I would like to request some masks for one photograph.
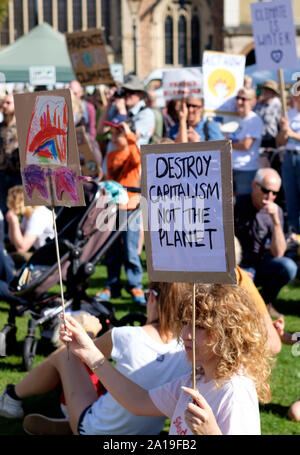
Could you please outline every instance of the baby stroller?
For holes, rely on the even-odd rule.
[[[111,197],[105,186],[101,183],[89,182],[84,182],[84,187],[86,206],[82,207],[61,208],[56,219],[62,276],[65,287],[64,296],[64,305],[67,311],[85,310],[99,318],[104,332],[113,326],[144,324],[146,319],[142,313],[130,313],[120,320],[116,319],[114,308],[110,302],[102,301],[96,297],[87,295],[86,291],[89,283],[89,279],[94,272],[97,264],[126,226],[119,222],[117,204]],[[59,281],[59,275],[55,244],[55,240],[48,239],[47,243],[33,254],[29,261],[18,272],[14,278],[9,284],[9,290],[11,294],[20,298],[24,303],[10,306],[8,322],[0,332],[0,356],[14,353],[16,346],[16,316],[29,315],[28,330],[23,345],[23,368],[27,370],[31,369],[36,352],[38,341],[46,349],[53,348],[53,336],[59,324],[58,314],[62,311],[61,295],[49,292]],[[36,330],[40,327],[41,340],[36,337]],[[136,212],[131,215],[136,217]]]

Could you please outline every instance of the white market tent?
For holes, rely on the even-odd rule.
[[[30,82],[29,75],[29,68],[33,66],[54,66],[56,70],[56,82],[67,83],[75,79],[67,48],[65,37],[63,34],[55,30],[48,23],[42,23],[34,28],[27,34],[21,37],[11,44],[0,51],[0,72],[4,74],[5,78],[5,82],[22,83]]]

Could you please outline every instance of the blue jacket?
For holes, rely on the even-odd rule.
[[[207,123],[208,136],[208,140],[212,141],[215,140],[220,140],[224,139],[224,137],[221,131],[218,123],[212,120],[210,122],[210,119]],[[198,134],[200,135],[201,139],[201,141],[205,141],[205,137],[204,126],[206,120],[201,120],[197,125],[193,127]],[[170,139],[175,140],[178,134],[179,128],[179,124],[176,124],[170,128],[168,136]]]

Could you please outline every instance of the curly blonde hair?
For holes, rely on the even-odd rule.
[[[206,329],[210,341],[209,345],[218,359],[215,379],[217,386],[221,386],[223,381],[229,379],[235,374],[240,373],[252,379],[255,384],[259,400],[263,403],[269,402],[271,398],[270,386],[268,381],[270,377],[272,360],[269,355],[267,348],[267,332],[264,321],[248,294],[237,285],[211,284],[209,285],[195,285],[195,312],[196,324]],[[190,286],[189,292],[185,294],[178,307],[176,322],[176,334],[179,339],[184,323],[192,323],[192,294]]]

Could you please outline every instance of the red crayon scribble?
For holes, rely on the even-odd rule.
[[[27,136],[26,147],[26,156],[27,152],[36,153],[36,155],[41,157],[58,159],[61,162],[65,162],[67,151],[67,104],[65,103],[63,111],[63,129],[60,125],[60,116],[56,114],[59,106],[55,106],[52,125],[49,106],[47,103],[46,112],[43,112],[40,116],[39,120],[40,130],[36,133],[28,147],[29,135],[32,130],[32,123],[36,113],[35,108],[31,117]],[[43,150],[43,145],[52,141],[55,145],[55,156],[45,147]]]
[[[45,150],[40,150],[39,152],[39,156],[49,158],[53,157],[51,156],[53,155],[49,152]]]

